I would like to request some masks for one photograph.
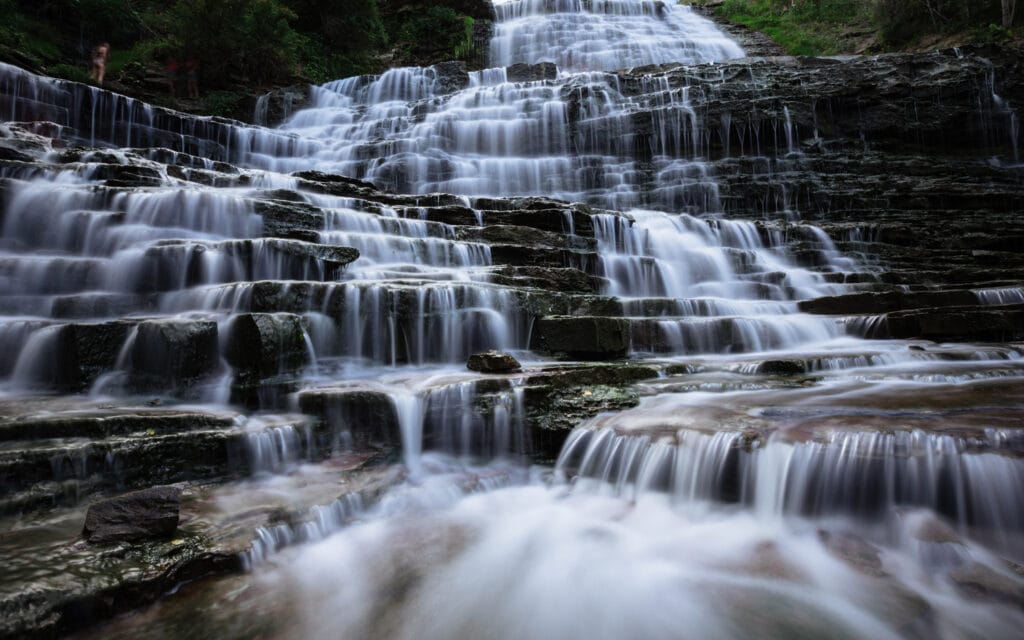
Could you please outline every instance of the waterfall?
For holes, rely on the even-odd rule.
[[[625,95],[614,76],[599,72],[660,63],[690,64],[742,57],[742,49],[688,7],[656,2],[537,2],[531,1],[496,3],[497,21],[491,47],[491,62],[497,69],[471,73],[453,93],[450,83],[440,81],[440,68],[392,68],[378,77],[357,77],[328,83],[313,90],[313,106],[295,113],[279,130],[303,139],[301,156],[286,157],[257,152],[249,158],[253,164],[279,171],[313,167],[371,181],[390,190],[415,193],[445,192],[472,195],[548,195],[575,201],[583,200],[617,208],[651,202],[633,154],[638,135],[630,118],[639,101]],[[657,204],[671,205],[693,198],[712,205],[715,198],[693,195],[702,189],[713,189],[712,181],[687,182],[684,195],[666,186],[674,173],[702,170],[683,149],[675,149],[670,141],[689,137],[697,122],[688,89],[669,87],[663,79],[652,78],[643,100],[660,101],[667,116],[653,116],[661,134],[651,140],[659,149]],[[556,79],[513,81],[505,70],[515,63],[553,62],[559,71]],[[699,148],[697,140],[690,139],[691,154]],[[582,30],[589,38],[576,39]]]
[[[890,158],[884,143],[843,130],[846,104],[819,103],[812,87],[846,62],[749,60],[738,43],[688,6],[658,0],[495,0],[489,69],[470,71],[456,63],[402,68],[322,84],[277,129],[181,114],[120,95],[0,65],[0,146],[0,400],[5,401],[2,499],[53,507],[58,491],[120,492],[151,472],[167,483],[202,483],[202,523],[234,508],[253,542],[240,560],[262,587],[223,599],[225,612],[284,589],[279,625],[305,637],[417,638],[1000,637],[1020,628],[1024,443],[1019,435],[1024,360],[1020,344],[997,334],[990,344],[966,344],[937,330],[986,322],[1012,336],[1024,290],[1014,278],[1013,235],[955,264],[960,237],[928,261],[909,212],[961,198],[1001,216],[1017,201],[981,181],[1010,175],[1020,158],[975,163],[965,193],[886,187],[880,177],[864,195],[841,149],[856,147],[859,161],[911,176],[933,160]],[[964,61],[979,77],[977,108],[985,153],[1017,152],[1019,124],[986,62]],[[467,371],[467,358],[490,349],[519,361],[499,372]],[[955,110],[953,92],[919,107]],[[803,97],[767,81],[777,70]],[[190,456],[162,456],[171,437]],[[269,97],[257,102],[257,119],[267,120]],[[856,125],[881,127],[875,113]]]

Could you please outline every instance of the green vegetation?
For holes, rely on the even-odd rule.
[[[83,66],[79,66],[61,63],[55,65],[51,65],[48,70],[53,76],[77,82],[87,83],[92,81],[88,72]]]
[[[215,90],[204,96],[202,100],[204,113],[213,116],[231,117],[236,111],[243,96],[236,92],[220,90]]]
[[[463,16],[463,30],[462,39],[454,45],[453,49],[454,57],[460,59],[468,57],[475,53],[474,31],[475,23],[474,18],[467,16]]]
[[[847,0],[796,1],[788,7],[776,0],[726,0],[717,11],[730,20],[763,32],[794,55],[830,55],[842,51],[846,44],[843,34],[858,25],[865,26],[865,13],[858,2]]]
[[[399,3],[391,0],[119,0],[0,0],[0,58],[73,80],[88,81],[89,53],[96,44],[107,40],[113,46],[106,76],[114,82],[143,84],[148,78],[155,92],[163,88],[158,74],[170,60],[197,62],[203,92],[222,91],[218,96],[208,96],[209,105],[222,112],[230,107],[226,95],[256,87],[304,81],[321,82],[356,74],[378,72],[387,66],[468,58],[474,54],[473,32],[475,19],[489,17],[486,0],[445,0],[439,3]]]
[[[298,61],[298,34],[290,27],[296,18],[295,13],[276,0],[178,0],[171,9],[168,26],[172,40],[178,47],[182,61],[194,57],[198,62],[206,80],[215,85],[222,85],[234,77],[248,84],[262,85],[285,79],[294,72],[293,67]]]
[[[430,57],[447,54],[455,58],[464,58],[473,52],[473,41],[472,37],[474,21],[472,17],[461,15],[451,8],[442,6],[431,6],[426,11],[403,20],[395,31],[395,44],[403,50],[406,55],[414,58],[426,56]]]
[[[868,48],[889,49],[911,45],[924,38],[964,34],[966,40],[986,42],[1000,41],[1012,37],[1013,29],[1020,26],[1021,19],[1018,15],[1005,26],[1001,0],[726,0],[714,9],[718,15],[728,20],[765,33],[791,53],[797,55],[830,55],[857,51]]]

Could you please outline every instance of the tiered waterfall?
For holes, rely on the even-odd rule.
[[[176,113],[105,91],[1,66],[0,245],[0,512],[15,532],[0,552],[61,540],[92,499],[154,484],[184,483],[193,498],[175,544],[193,554],[182,582],[217,571],[192,560],[227,548],[245,571],[185,589],[160,608],[101,627],[102,637],[135,637],[141,630],[208,637],[480,638],[1011,637],[1024,625],[1024,421],[1024,260],[1018,256],[1024,191],[1016,111],[999,62],[966,52],[842,60],[749,59],[739,44],[689,7],[658,0],[495,0],[489,69],[470,71],[456,62],[350,78],[311,88],[308,104],[274,129]],[[60,592],[64,563],[85,562],[82,547],[59,546],[57,566],[38,566],[39,550],[14,561],[1,595],[20,621],[57,615],[66,629],[101,616],[88,587],[42,602],[23,594],[29,582]],[[495,374],[467,371],[466,358],[487,349],[509,352],[523,367]],[[93,584],[120,594],[108,571]]]

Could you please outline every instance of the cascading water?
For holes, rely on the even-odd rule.
[[[656,2],[619,1],[587,3],[571,0],[564,2],[507,2],[494,5],[498,16],[491,48],[493,69],[454,79],[443,77],[443,69],[396,68],[376,78],[359,76],[315,88],[312,108],[302,110],[284,124],[281,131],[297,134],[313,152],[290,158],[256,152],[249,160],[256,165],[283,171],[316,167],[364,179],[391,190],[416,193],[445,192],[473,195],[543,195],[616,207],[642,204],[649,200],[644,182],[658,180],[656,202],[675,205],[688,194],[712,187],[712,180],[691,181],[678,192],[667,185],[678,176],[703,171],[692,156],[670,157],[675,142],[697,125],[688,90],[671,88],[662,80],[652,79],[640,102],[657,102],[677,115],[654,115],[661,134],[651,140],[658,158],[656,178],[638,165],[635,148],[639,143],[631,117],[639,102],[625,95],[614,77],[599,72],[660,63],[691,64],[742,57],[742,48],[688,8]],[[514,81],[502,67],[518,63],[554,62],[559,74],[544,81]],[[690,152],[700,152],[700,142],[690,139]]]
[[[243,562],[266,587],[290,635],[377,638],[999,637],[1019,629],[1024,537],[1020,424],[1022,362],[1019,346],[942,345],[886,339],[887,319],[862,313],[813,315],[806,301],[871,290],[879,278],[838,246],[870,247],[877,239],[858,226],[841,238],[805,223],[787,195],[771,214],[725,215],[737,207],[714,174],[722,166],[785,167],[803,162],[806,129],[787,105],[774,105],[775,123],[734,127],[728,110],[709,116],[716,92],[731,80],[714,63],[744,56],[740,46],[686,6],[641,0],[522,0],[496,3],[490,70],[466,73],[455,65],[399,69],[315,86],[310,103],[275,130],[183,117],[98,90],[83,91],[1,67],[11,120],[36,120],[40,109],[80,141],[140,149],[84,151],[49,145],[38,159],[4,161],[0,264],[0,366],[5,400],[55,392],[89,393],[90,411],[110,403],[196,403],[221,411],[242,406],[256,414],[230,423],[253,487],[268,491],[329,455],[339,469],[364,453],[396,472],[384,489],[358,490],[260,526]],[[608,369],[557,365],[537,352],[540,318],[622,322],[625,349],[652,378],[628,393],[607,390]],[[522,465],[555,430],[545,416],[598,397],[610,411],[575,426],[552,469]],[[1001,308],[1022,302],[1017,282],[957,290],[962,304]],[[470,354],[490,349],[513,352],[526,366],[488,377],[461,369]],[[79,463],[54,456],[55,480],[87,480],[98,456],[84,449]],[[681,76],[650,65],[687,65]],[[113,113],[109,125],[81,113]],[[1001,98],[997,111],[1017,123]]]

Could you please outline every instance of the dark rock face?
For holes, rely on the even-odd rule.
[[[132,350],[132,368],[139,376],[139,382],[142,386],[155,385],[159,388],[186,386],[211,373],[217,368],[219,360],[218,349],[218,330],[216,322],[182,320],[152,320],[138,324],[136,337]]]
[[[145,489],[98,502],[89,507],[82,535],[89,543],[104,544],[127,541],[131,542],[152,538],[160,538],[172,535],[178,528],[180,504],[182,491],[180,487],[164,486]]]
[[[319,443],[323,450],[341,451],[353,447],[360,449],[401,446],[399,417],[394,404],[387,394],[379,391],[355,388],[325,388],[303,391],[297,396],[301,412],[315,416],[325,428],[325,440]]]
[[[300,368],[307,360],[307,351],[304,320],[299,315],[283,313],[252,313],[235,316],[228,332],[225,356],[229,363],[247,377],[271,375]]]
[[[1009,305],[1001,307],[973,308],[936,308],[896,312],[888,315],[888,326],[890,334],[896,338],[921,338],[940,342],[963,341],[979,341],[998,342],[1015,341],[1024,339],[1024,305]]]
[[[800,311],[819,314],[881,314],[900,310],[942,306],[960,306],[976,304],[978,300],[974,292],[963,290],[915,292],[908,293],[896,291],[886,292],[870,292],[818,298],[799,302]]]
[[[549,80],[556,80],[558,73],[557,68],[555,64],[551,62],[543,62],[535,64],[519,63],[506,67],[506,75],[509,82],[527,82]]]
[[[452,93],[467,87],[469,83],[469,76],[465,63],[456,61],[450,61],[437,64],[432,68],[436,71],[437,82],[442,91],[446,93]]]
[[[489,351],[471,355],[467,362],[467,368],[473,371],[485,373],[504,373],[521,370],[521,365],[518,360],[509,354],[496,351]]]
[[[67,390],[80,390],[88,388],[100,374],[113,368],[120,347],[124,342],[131,327],[130,323],[119,321],[94,324],[68,324],[59,329],[56,352],[58,364],[53,370],[58,379],[57,386]]]
[[[742,133],[775,141],[769,130],[785,118],[785,106],[802,151],[830,152],[838,142],[848,151],[863,150],[865,141],[870,149],[900,152],[931,149],[947,154],[975,157],[985,148],[1007,153],[1004,122],[966,122],[969,113],[977,113],[979,96],[984,102],[994,100],[985,90],[995,71],[1003,80],[1000,91],[1012,97],[1022,91],[1016,71],[1018,63],[1011,52],[987,51],[960,57],[953,50],[925,54],[893,54],[842,61],[828,58],[778,57],[717,65],[677,68],[651,67],[620,74],[626,92],[641,96],[648,90],[643,74],[657,74],[676,86],[688,81],[704,92],[708,111],[701,121],[711,134],[708,143],[713,159],[728,155],[740,157],[757,149],[746,147]],[[820,147],[802,147],[816,128]],[[925,97],[941,95],[948,99],[924,106]],[[906,110],[916,103],[922,110],[909,117]],[[724,70],[727,77],[703,75],[713,73]]]
[[[75,504],[99,492],[119,491],[187,481],[234,477],[245,471],[245,431],[238,428],[237,414],[227,411],[216,412],[146,405],[122,407],[70,406],[60,398],[43,398],[33,402],[10,401],[0,404],[0,515]]]
[[[255,99],[251,102],[253,115],[252,122],[260,126],[275,127],[287,120],[293,113],[306,106],[310,98],[310,91],[309,86],[291,86],[276,89]]]
[[[568,293],[593,294],[598,292],[599,282],[582,270],[574,268],[561,268],[529,266],[506,265],[494,271],[494,282],[511,286],[523,286]]]
[[[618,318],[588,317],[545,317],[537,320],[534,329],[534,347],[549,353],[560,353],[576,359],[585,360],[606,360],[624,357],[628,353],[630,345],[630,335],[629,324],[626,320]]]

